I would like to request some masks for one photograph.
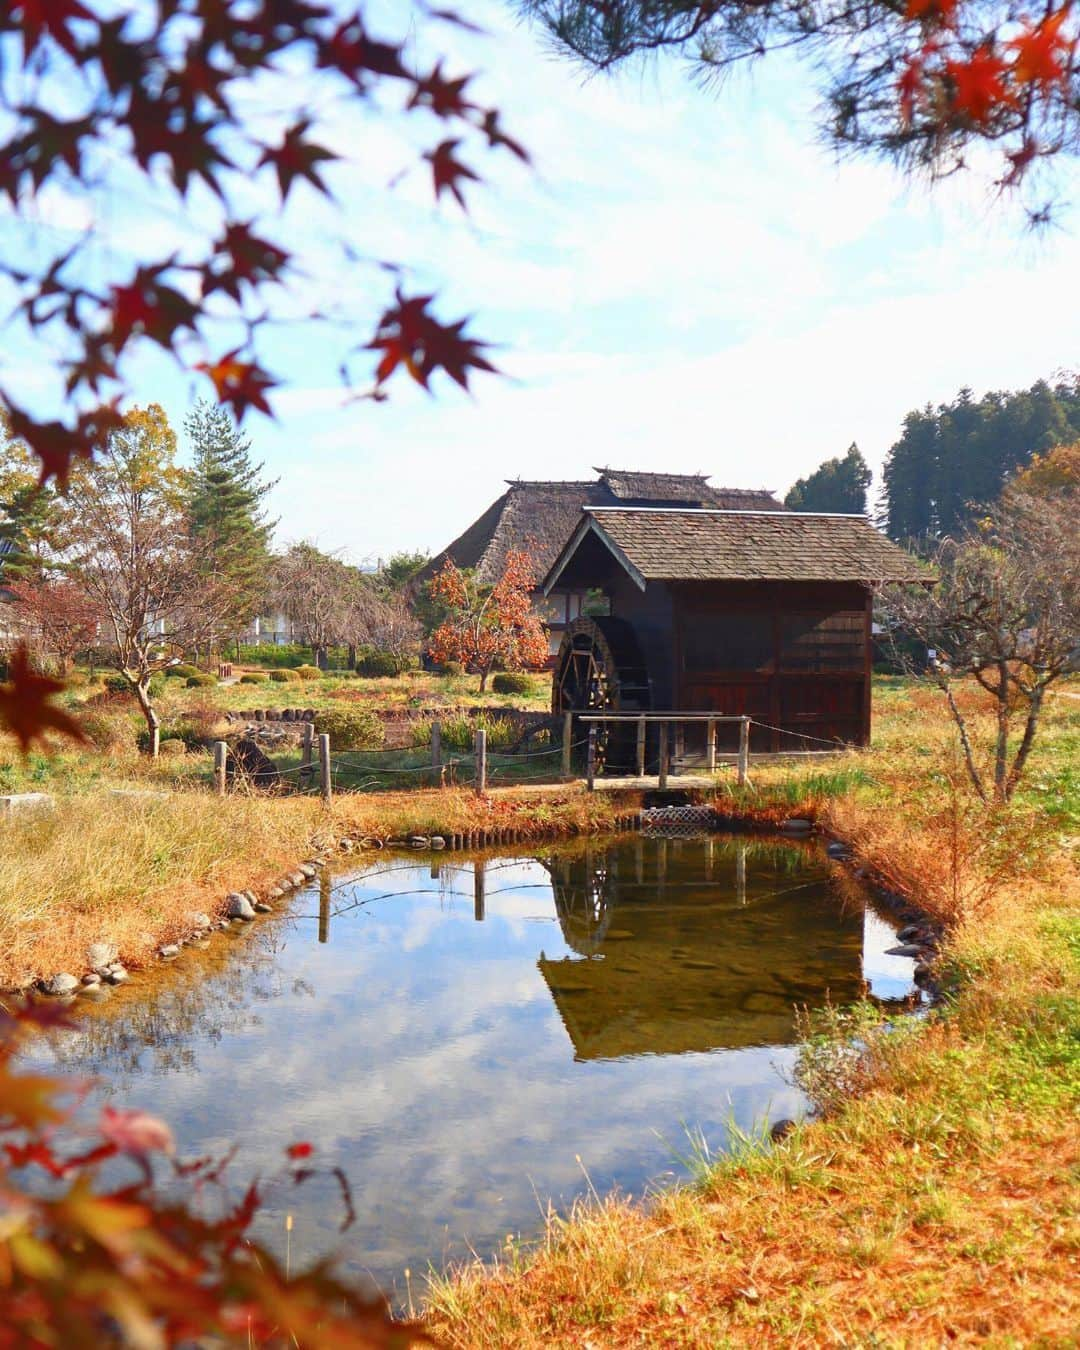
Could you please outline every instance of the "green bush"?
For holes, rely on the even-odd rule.
[[[329,734],[331,750],[366,749],[380,748],[384,744],[385,735],[383,724],[371,709],[336,708],[317,712],[314,724],[315,734]]]
[[[325,673],[316,666],[310,665],[302,665],[296,668],[296,673],[302,680],[310,680],[321,679]]]
[[[441,737],[443,745],[456,750],[473,750],[477,730],[484,729],[487,733],[487,745],[489,750],[503,749],[515,743],[518,738],[518,731],[510,718],[482,713],[475,717],[461,714],[441,720]]]
[[[240,647],[239,661],[244,664],[250,664],[278,668],[295,668],[307,662],[311,656],[310,648],[297,644],[256,644]]]
[[[101,752],[123,744],[130,746],[130,724],[127,714],[112,716],[103,712],[85,712],[77,718],[78,724],[94,748]]]
[[[169,758],[178,758],[187,755],[187,747],[184,741],[179,738],[171,738],[162,742],[159,747],[159,753],[162,757]]]
[[[448,678],[455,678],[464,675],[465,671],[462,663],[455,661],[446,661],[441,668],[441,673]]]
[[[134,688],[126,677],[118,672],[105,677],[104,682],[105,689],[111,694],[129,694],[134,695]],[[154,673],[148,683],[148,693],[151,698],[159,697],[165,690],[165,677],[160,673]]]
[[[413,664],[411,658],[383,650],[368,648],[363,651],[356,663],[356,674],[368,678],[380,678],[395,677],[410,669]]]
[[[199,672],[195,675],[187,678],[186,683],[186,688],[198,688],[216,686],[218,682],[217,678],[211,674],[203,672]]]
[[[260,685],[267,682],[268,676],[262,672],[249,672],[240,676],[239,681],[240,685]],[[272,672],[276,675],[280,672]]]
[[[173,728],[166,729],[159,729],[159,750],[164,750],[165,745],[177,742],[183,747],[181,751],[172,750],[168,753],[172,754],[185,753],[187,748],[183,734],[179,729]],[[136,735],[136,745],[140,752],[147,753],[150,747],[150,734],[148,729],[144,727]]]
[[[199,669],[194,665],[183,663],[179,663],[169,667],[168,666],[164,672],[165,677],[171,679],[188,679],[194,677],[200,673]]]
[[[497,694],[526,694],[531,691],[532,683],[530,676],[524,673],[501,672],[494,675],[492,681],[492,691]]]
[[[278,683],[297,683],[301,682],[301,676],[293,669],[282,668],[271,671],[269,675],[270,681]],[[242,677],[242,682],[245,677]]]

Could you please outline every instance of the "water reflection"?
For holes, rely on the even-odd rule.
[[[890,928],[856,909],[843,910],[830,890],[826,863],[809,850],[742,841],[634,839],[548,850],[541,858],[382,860],[367,871],[323,881],[295,900],[292,912],[235,931],[159,972],[138,977],[81,1015],[79,1032],[54,1040],[52,1053],[66,1065],[101,1076],[100,1095],[158,1111],[171,1121],[183,1153],[218,1151],[239,1140],[235,1181],[276,1168],[285,1147],[298,1138],[315,1140],[323,1162],[342,1167],[354,1181],[359,1221],[349,1236],[348,1261],[392,1284],[403,1269],[498,1246],[506,1233],[537,1231],[543,1203],[567,1203],[585,1187],[582,1164],[600,1190],[616,1185],[635,1192],[670,1168],[686,1124],[721,1144],[727,1123],[798,1114],[802,1101],[790,1082],[794,1005],[853,999],[870,971],[894,993],[910,985],[910,963],[887,969]],[[282,1242],[286,1207],[294,1216],[293,1259],[310,1258],[338,1245],[334,1189],[315,1186],[271,1205],[260,1236]]]

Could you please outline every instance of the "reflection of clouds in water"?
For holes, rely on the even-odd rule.
[[[317,943],[319,892],[315,887],[293,902],[297,919],[281,916],[211,953],[191,954],[126,1006],[123,1017],[98,1015],[81,1039],[104,1062],[121,1098],[167,1116],[185,1153],[220,1150],[236,1139],[243,1145],[236,1176],[275,1169],[286,1145],[302,1137],[316,1142],[320,1159],[342,1166],[355,1183],[360,1220],[347,1249],[383,1277],[442,1258],[448,1242],[468,1237],[485,1253],[507,1232],[537,1228],[537,1199],[567,1203],[585,1188],[578,1155],[595,1185],[640,1191],[647,1180],[669,1171],[685,1143],[683,1126],[700,1127],[712,1146],[721,1146],[728,1117],[747,1128],[759,1114],[794,1115],[802,1099],[783,1077],[794,1052],[765,1047],[579,1060],[536,962],[542,949],[552,962],[572,956],[555,918],[549,871],[532,860],[493,863],[485,871],[488,901],[484,922],[473,919],[471,867],[453,864],[432,879],[429,863],[392,862],[332,891],[335,909],[365,897],[388,896],[331,918],[328,944]],[[336,1205],[331,1187],[280,1199],[296,1215],[295,1250],[308,1255],[335,1243]],[[720,886],[699,902],[716,974],[697,974],[697,986],[723,994],[723,950],[737,938],[740,920]],[[778,937],[775,953],[760,952],[762,967],[800,960],[830,911],[820,895],[809,926],[795,945]],[[669,1009],[650,1006],[648,977],[633,988],[634,1036],[648,1035],[649,1018],[664,1019],[668,1036],[682,1034]],[[616,928],[618,960],[654,939],[650,930]],[[670,962],[673,942],[645,948],[645,972]],[[127,1037],[127,1070],[112,1068],[108,1037]],[[618,923],[658,922],[639,896]],[[693,942],[684,911],[690,884],[680,891],[679,942]],[[154,1065],[164,1040],[191,1054]],[[677,865],[700,878],[700,858],[683,848]],[[689,1010],[697,1036],[712,1014],[709,1006]],[[282,1215],[270,1209],[263,1235],[277,1239]],[[857,966],[861,925],[852,942],[836,940]],[[207,977],[185,969],[202,961]]]

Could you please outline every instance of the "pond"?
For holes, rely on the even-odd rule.
[[[252,1172],[277,1170],[287,1144],[310,1139],[321,1163],[342,1167],[352,1184],[358,1221],[340,1238],[341,1197],[330,1179],[272,1196],[259,1237],[283,1250],[286,1215],[291,1213],[293,1261],[340,1249],[347,1269],[369,1271],[388,1288],[402,1289],[402,1273],[497,1249],[509,1234],[535,1235],[549,1200],[562,1208],[591,1186],[635,1193],[678,1173],[691,1131],[722,1148],[729,1120],[743,1127],[802,1113],[806,1104],[792,1083],[796,1007],[850,1002],[866,991],[897,1000],[911,993],[912,961],[885,955],[894,933],[870,906],[842,905],[829,883],[829,865],[817,848],[748,838],[634,838],[553,847],[528,857],[380,857],[363,870],[322,878],[271,919],[233,930],[84,1011],[77,1031],[56,1041],[54,1053],[66,1066],[100,1076],[99,1098],[152,1110],[170,1121],[184,1156],[242,1146],[231,1172],[238,1188]]]

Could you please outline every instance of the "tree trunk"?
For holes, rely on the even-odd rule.
[[[1006,786],[1008,739],[1010,720],[1008,702],[1009,695],[1007,671],[1002,663],[998,666],[998,682],[995,690],[997,727],[996,731],[994,769],[994,796],[996,801],[1003,802],[1008,799]]]
[[[313,652],[316,666],[321,670],[326,670],[328,666],[328,653],[326,645],[314,645]]]
[[[146,721],[149,737],[149,756],[154,759],[158,757],[160,742],[160,719],[151,702],[148,689],[149,679],[144,682],[136,682],[135,689],[140,708]]]
[[[946,682],[939,684],[946,696],[950,710],[959,732],[966,768],[970,779],[980,799],[984,804],[988,804],[988,798],[975,762],[973,749],[967,730],[966,721],[956,702],[950,686]]]
[[[483,666],[480,671],[480,677],[479,692],[482,693],[486,692],[487,682],[490,672],[490,667],[486,666]]]
[[[355,643],[348,644],[348,656],[347,661],[349,670],[355,670],[357,662],[357,648]]]
[[[1004,800],[1009,802],[1023,774],[1036,734],[1045,688],[1038,685],[1031,693],[1028,712],[1023,736],[1004,787]]]

